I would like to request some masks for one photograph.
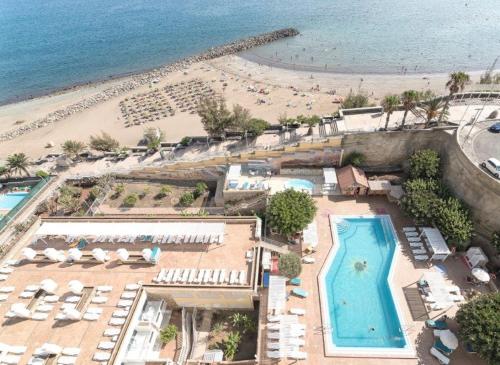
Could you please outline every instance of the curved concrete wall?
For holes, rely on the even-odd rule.
[[[489,175],[480,168],[472,163],[459,146],[455,130],[409,130],[411,131],[376,132],[357,134],[348,134],[344,136],[342,146],[346,155],[353,151],[361,152],[367,157],[366,165],[376,167],[399,165],[406,166],[408,158],[414,151],[425,148],[431,148],[436,150],[440,153],[443,164],[443,176],[446,182],[458,197],[464,201],[471,209],[477,233],[489,237],[493,231],[500,230],[500,182]]]

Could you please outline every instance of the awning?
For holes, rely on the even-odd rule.
[[[34,235],[38,237],[43,236],[66,236],[70,237],[101,236],[134,236],[149,235],[153,236],[168,235],[204,234],[209,235],[224,235],[224,223],[214,223],[202,222],[198,223],[188,222],[159,222],[153,223],[131,222],[43,222]]]
[[[287,279],[282,276],[271,275],[270,277],[268,295],[268,306],[269,310],[281,311],[285,308],[286,302],[286,283]]]
[[[316,247],[318,244],[318,239],[317,224],[315,220],[312,221],[306,228],[303,232],[303,239],[305,246],[309,246]]]
[[[337,176],[335,169],[336,168],[324,168],[323,171],[324,179],[324,183],[326,184],[330,184],[335,185],[338,183]]]
[[[432,258],[437,259],[444,260],[451,253],[446,242],[438,229],[430,227],[423,227],[422,230],[422,234],[427,238],[427,242],[429,247],[433,254]]]

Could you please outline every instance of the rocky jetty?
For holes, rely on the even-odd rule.
[[[298,30],[291,28],[286,28],[267,33],[232,42],[227,44],[212,48],[200,54],[182,59],[172,64],[138,74],[120,84],[111,87],[89,97],[81,101],[50,113],[44,117],[0,135],[0,142],[10,140],[36,129],[41,128],[63,119],[69,116],[87,109],[95,105],[132,90],[140,86],[150,83],[159,78],[164,77],[172,72],[184,69],[194,63],[209,60],[227,55],[234,54],[281,39],[298,35]]]

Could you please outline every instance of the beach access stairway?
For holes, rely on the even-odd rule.
[[[192,338],[192,324],[193,318],[190,312],[183,306],[182,313],[182,333],[180,343],[180,351],[177,352],[174,361],[178,364],[185,364],[188,358],[191,351],[192,345],[191,346]]]
[[[202,320],[198,330],[196,330],[195,314],[193,314],[193,346],[190,358],[194,360],[201,360],[204,354],[207,349],[208,338],[210,333],[213,315],[213,312],[210,310],[204,310],[203,313]]]

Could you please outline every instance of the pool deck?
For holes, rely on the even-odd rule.
[[[308,353],[308,359],[297,363],[348,365],[378,365],[382,363],[386,365],[431,365],[438,364],[437,360],[428,353],[434,341],[432,330],[426,329],[423,321],[413,321],[412,316],[404,295],[404,288],[415,286],[416,281],[427,271],[435,270],[423,263],[415,263],[412,259],[408,244],[403,238],[402,227],[413,225],[410,219],[404,217],[398,206],[388,202],[385,197],[367,197],[358,198],[330,196],[326,197],[314,198],[318,207],[316,218],[318,226],[318,236],[319,242],[315,252],[311,256],[317,260],[314,264],[304,264],[301,276],[303,289],[309,292],[309,296],[304,299],[296,297],[292,295],[287,303],[287,309],[294,307],[306,309],[306,315],[301,317],[299,322],[307,324],[305,341],[306,345],[300,349]],[[409,339],[415,349],[417,357],[408,359],[396,358],[326,357],[325,352],[323,334],[321,329],[323,325],[320,304],[320,298],[318,277],[333,244],[329,221],[329,215],[375,215],[378,214],[389,214],[401,244],[401,250],[395,255],[393,283],[395,299],[400,309],[403,321],[406,325]],[[471,288],[465,281],[467,269],[464,263],[458,258],[449,257],[444,264],[448,273],[447,282],[466,288]],[[451,356],[451,363],[455,365],[487,365],[475,355],[468,354],[460,347]],[[458,306],[454,306],[446,311],[429,312],[429,318],[436,318],[445,313],[450,317],[454,316]],[[265,336],[261,336],[261,347],[262,360],[266,359],[266,342]],[[280,363],[285,364],[296,363],[290,359],[283,359]],[[456,327],[450,324],[451,329],[456,332]],[[300,253],[300,247],[296,245],[297,253]],[[288,291],[293,287],[289,286]]]

